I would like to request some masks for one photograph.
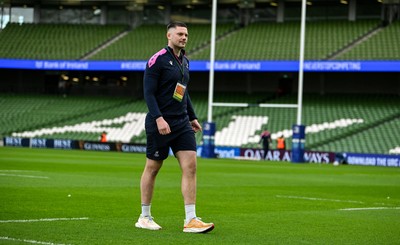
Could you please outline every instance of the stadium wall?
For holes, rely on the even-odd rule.
[[[68,74],[71,78],[76,77],[80,82],[73,82],[70,92],[73,95],[127,96],[134,97],[141,97],[142,93],[143,71],[137,71],[118,72],[90,71],[56,71],[0,69],[0,92],[5,93],[23,93],[58,94],[58,84],[61,74]],[[362,94],[400,94],[400,73],[394,72],[306,72],[304,76],[304,93],[317,93],[321,94],[344,93],[349,94],[353,93]],[[215,73],[215,92],[245,92],[248,94],[255,92],[273,92],[277,91],[284,76],[287,77],[286,82],[291,93],[297,93],[298,74],[294,72],[224,72],[220,71]],[[190,90],[198,92],[208,92],[209,72],[192,72]],[[88,76],[101,78],[104,82],[98,83],[86,82],[84,78]],[[117,83],[120,76],[128,78],[123,84]]]
[[[400,94],[400,73],[395,72],[391,73],[381,73],[369,72],[365,73],[319,72],[306,72],[304,75],[304,93],[317,93],[321,94],[338,93],[377,94]],[[215,91],[220,92],[241,92],[245,91],[250,94],[254,92],[275,92],[279,87],[280,82],[283,76],[287,74],[292,92],[297,94],[298,82],[298,73],[269,72],[215,72]],[[191,91],[208,91],[208,72],[191,72]]]
[[[165,24],[171,19],[178,19],[190,23],[210,23],[211,17],[211,9],[208,3],[187,4],[182,2],[167,1],[137,3],[131,3],[124,1],[76,1],[72,3],[68,1],[38,1],[20,0],[1,3],[3,10],[0,14],[4,18],[3,25],[9,19],[14,22],[37,23],[63,23],[86,24],[128,24],[134,27],[141,24]],[[236,22],[244,25],[256,21],[275,21],[280,22],[300,19],[301,13],[301,1],[290,1],[280,0],[276,7],[265,1],[251,1],[247,4],[243,1],[233,1],[229,3],[219,4],[217,16],[219,23],[230,22]],[[312,5],[308,5],[307,17],[310,20],[347,19],[353,21],[357,19],[374,18],[387,18],[387,11],[382,2],[376,1],[360,1],[352,0],[347,4],[332,0],[314,1]]]
[[[90,141],[58,139],[29,138],[4,137],[0,145],[1,146],[16,147],[45,148],[71,150],[106,151],[113,151],[129,153],[146,153],[146,146],[141,144],[115,143],[114,142],[106,143]],[[306,163],[322,163],[326,164],[335,162],[354,165],[382,166],[389,167],[400,167],[400,155],[369,154],[351,153],[338,153],[328,152],[306,151],[304,157]],[[255,160],[282,161],[291,162],[291,150],[269,150],[264,160],[262,157],[264,153],[262,149],[227,147],[215,147],[216,156],[220,158]],[[197,153],[201,157],[202,146],[198,146]]]

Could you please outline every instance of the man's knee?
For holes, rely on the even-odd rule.
[[[197,167],[196,152],[188,151],[182,151],[177,153],[178,158],[183,174],[194,175],[196,174]]]
[[[161,168],[163,161],[157,161],[149,159],[148,158],[146,162],[145,173],[146,173],[151,176],[156,176]]]

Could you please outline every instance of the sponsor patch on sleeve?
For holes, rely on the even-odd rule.
[[[159,56],[164,54],[166,53],[166,49],[164,47],[163,49],[159,51],[155,54],[149,59],[148,64],[149,68],[153,66],[154,65],[156,61]]]

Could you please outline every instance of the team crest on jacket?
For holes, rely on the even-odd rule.
[[[169,61],[170,65],[173,65],[173,62],[171,60]]]

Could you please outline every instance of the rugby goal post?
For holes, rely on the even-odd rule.
[[[213,102],[214,88],[214,76],[215,54],[216,26],[217,21],[216,17],[217,9],[217,0],[213,0],[212,5],[211,36],[210,59],[209,82],[208,107],[207,120],[203,127],[203,144],[202,157],[209,158],[215,158],[215,134],[216,126],[212,119],[213,107],[245,107],[256,106],[266,108],[292,108],[297,109],[297,119],[296,124],[293,125],[292,146],[292,162],[304,162],[305,134],[305,126],[301,124],[302,122],[302,106],[303,84],[304,55],[305,37],[306,4],[306,0],[302,0],[301,20],[300,43],[299,70],[298,93],[298,99],[297,104],[260,104],[238,103]]]

